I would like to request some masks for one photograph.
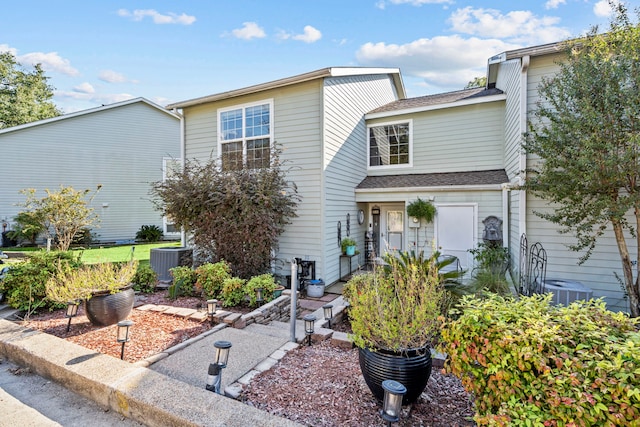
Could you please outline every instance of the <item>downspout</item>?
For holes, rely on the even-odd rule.
[[[528,70],[530,63],[530,55],[522,56],[522,64],[520,80],[520,135],[524,135],[527,131],[528,91]],[[519,236],[527,232],[527,194],[525,190],[520,190],[519,201],[519,215],[518,222]],[[521,150],[519,165],[520,169],[519,180],[518,184],[523,185],[526,178],[527,154]]]
[[[179,114],[177,110],[178,109],[174,109],[174,113],[180,115],[180,154],[181,158],[180,160],[181,166],[181,170],[184,170],[185,165],[186,161],[185,159],[186,155],[185,134],[185,121],[184,114]],[[184,230],[185,229],[181,229],[180,239],[181,243],[181,247],[186,247],[186,234]]]
[[[509,183],[503,183],[501,187],[502,187],[502,216],[503,220],[502,227],[503,242],[503,246],[510,249],[510,237],[509,229],[510,231],[509,222],[509,202],[511,187]],[[506,239],[503,237],[506,236]]]

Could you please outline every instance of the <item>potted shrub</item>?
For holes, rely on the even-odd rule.
[[[341,247],[343,254],[350,256],[351,256],[355,255],[356,247],[356,242],[353,238],[347,237],[346,237],[341,240]]]
[[[138,260],[133,260],[123,264],[105,263],[74,268],[65,264],[60,264],[57,273],[46,282],[46,294],[49,299],[62,303],[73,301],[84,301],[86,314],[91,323],[97,326],[107,326],[127,318],[133,307],[135,294],[131,282],[137,270]]]
[[[427,262],[413,262],[413,257],[404,253],[402,260],[390,255],[385,256],[386,267],[376,267],[373,272],[354,276],[344,287],[344,297],[350,303],[349,314],[352,330],[351,339],[359,349],[360,366],[365,380],[374,395],[379,399],[383,399],[382,381],[388,379],[396,380],[408,388],[403,400],[404,404],[416,401],[425,388],[431,372],[431,348],[440,328],[440,320],[446,292],[434,257],[429,258]]]

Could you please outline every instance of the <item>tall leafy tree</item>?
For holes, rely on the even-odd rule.
[[[568,247],[576,251],[584,251],[578,263],[586,261],[592,253],[598,239],[609,229],[613,230],[622,266],[624,287],[633,317],[640,316],[639,268],[640,264],[640,133],[640,29],[637,23],[633,24],[623,3],[609,2],[615,11],[608,33],[600,35],[594,27],[586,37],[567,43],[565,60],[561,62],[559,73],[542,81],[539,91],[541,97],[525,138],[524,149],[541,160],[528,170],[526,189],[551,203],[553,211],[535,214],[561,226],[561,232],[574,234],[577,241]]]
[[[48,78],[39,64],[35,65],[33,71],[26,70],[16,59],[14,55],[8,52],[1,52],[0,57],[0,129],[14,126],[60,115],[62,113],[51,100],[54,88],[48,84]]]
[[[270,167],[257,169],[245,169],[230,171],[223,171],[218,160],[212,159],[203,163],[193,160],[187,161],[183,170],[172,174],[170,179],[154,183],[151,191],[156,207],[192,236],[193,242],[213,262],[225,259],[231,266],[234,274],[243,278],[249,278],[269,271],[273,253],[277,248],[279,238],[292,218],[296,216],[296,208],[300,199],[296,185],[286,180],[286,171],[280,161],[280,151],[276,147],[270,154]]]

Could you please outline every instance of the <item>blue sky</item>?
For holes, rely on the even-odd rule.
[[[4,7],[0,17],[0,51],[12,51],[23,65],[41,63],[56,90],[54,101],[66,113],[142,96],[162,105],[252,85],[332,66],[397,67],[401,69],[408,95],[412,97],[460,89],[474,77],[484,75],[487,58],[507,50],[562,40],[582,34],[595,24],[605,29],[609,21],[607,0],[468,1],[464,0],[270,0],[98,1],[41,1],[23,0]],[[630,11],[640,5],[640,0],[628,0]]]

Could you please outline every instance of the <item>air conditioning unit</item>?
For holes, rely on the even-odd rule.
[[[184,247],[164,247],[160,248],[153,248],[150,252],[150,262],[151,268],[157,273],[159,282],[171,282],[172,280],[169,270],[174,267],[181,266],[189,266],[192,262],[192,250]]]
[[[593,294],[592,290],[581,283],[577,281],[562,279],[545,279],[543,293],[553,293],[552,303],[557,305],[561,304],[566,306],[577,300],[588,300],[592,298]]]

